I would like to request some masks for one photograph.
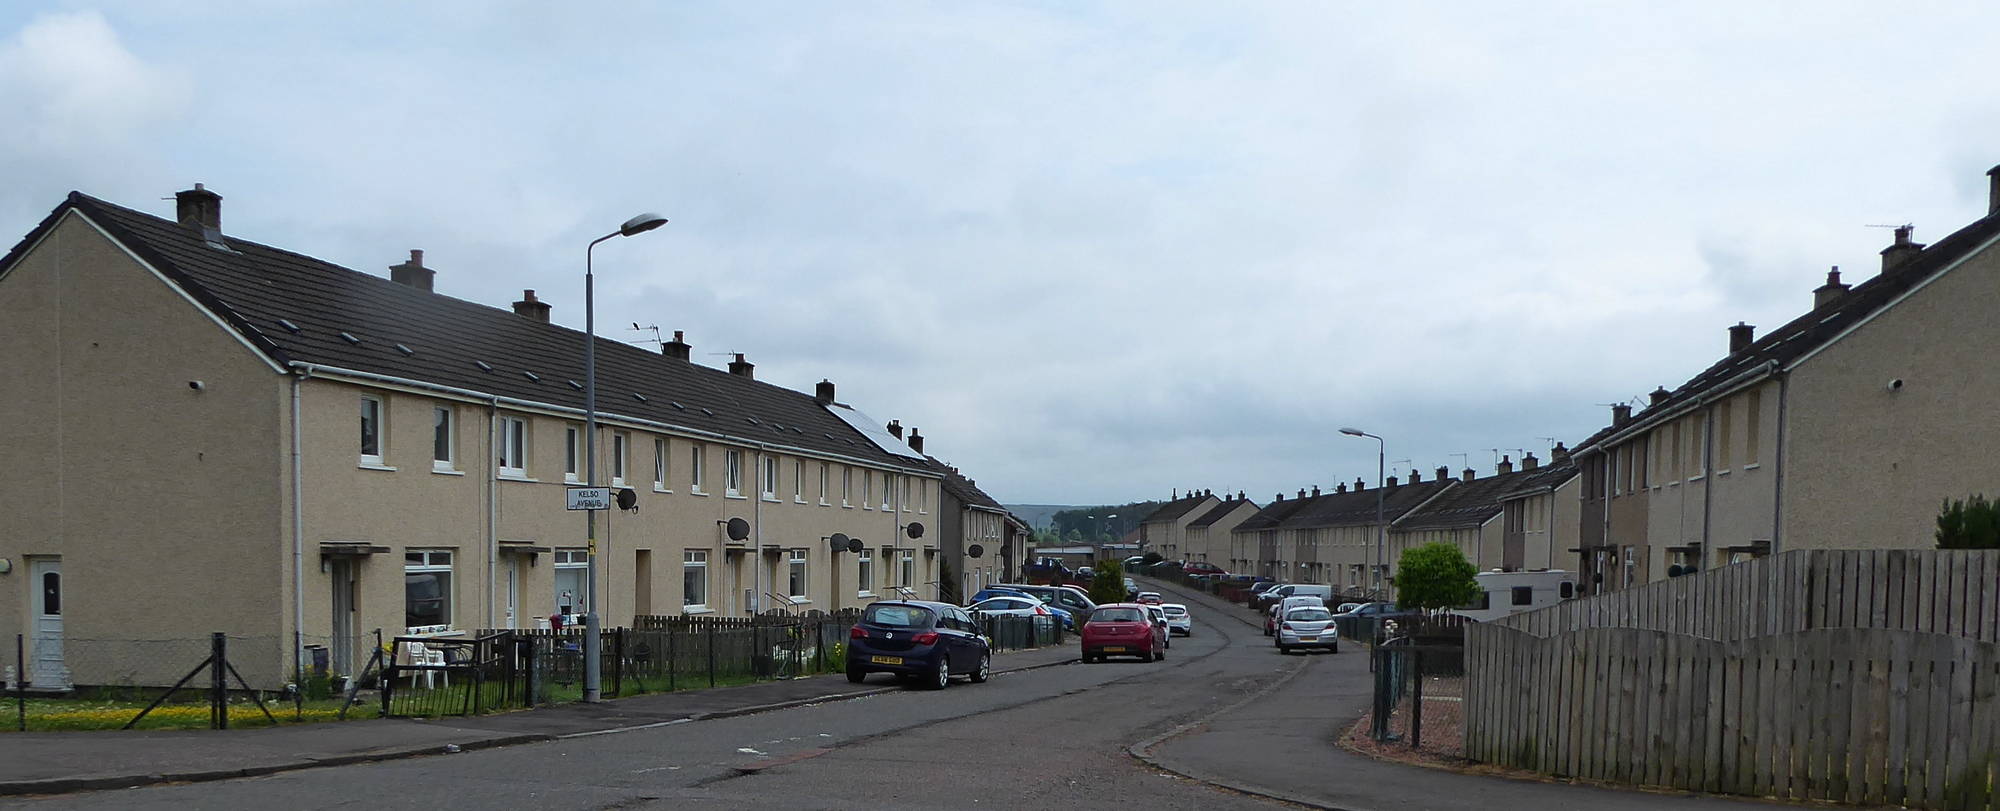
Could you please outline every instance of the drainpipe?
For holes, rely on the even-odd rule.
[[[497,536],[497,475],[497,447],[499,443],[499,425],[497,415],[498,399],[489,400],[487,440],[488,444],[484,450],[486,458],[485,486],[487,507],[486,524],[486,571],[487,575],[486,604],[487,627],[496,627],[498,541]],[[513,625],[519,625],[518,606]]]
[[[304,545],[302,493],[301,384],[309,372],[302,371],[292,376],[290,411],[292,532],[294,588],[294,640],[293,651],[294,679],[303,679],[303,649],[302,628],[304,609],[303,586],[303,549]]]
[[[1776,445],[1774,451],[1774,501],[1773,526],[1770,555],[1775,556],[1782,551],[1782,504],[1785,475],[1786,428],[1789,414],[1787,404],[1789,375],[1779,376],[1778,418],[1776,429]]]
[[[1701,533],[1701,555],[1707,556],[1711,550],[1713,508],[1712,503],[1714,482],[1717,477],[1714,463],[1715,449],[1715,420],[1716,406],[1712,401],[1705,410],[1704,415],[1703,487],[1704,497]],[[1705,561],[1697,560],[1696,565],[1703,569],[1707,568]]]

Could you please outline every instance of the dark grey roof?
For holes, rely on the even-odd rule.
[[[926,460],[930,468],[942,476],[941,487],[965,505],[986,508],[1011,515],[1001,504],[977,487],[973,481],[964,476],[955,468],[933,457],[926,456]]]
[[[1238,524],[1233,531],[1242,532],[1275,529],[1294,513],[1307,505],[1307,499],[1296,499],[1286,500],[1281,496]]]
[[[1245,505],[1255,509],[1256,505],[1246,499],[1241,501],[1226,500],[1212,508],[1189,524],[1189,528],[1198,527],[1208,527]]]
[[[584,392],[567,381],[583,381],[583,333],[498,309],[418,289],[302,255],[226,235],[227,251],[210,246],[196,229],[74,192],[0,262],[2,273],[71,208],[80,211],[223,320],[279,365],[300,362],[416,381],[560,407],[582,409]],[[809,395],[599,337],[597,344],[599,408],[603,413],[907,469],[925,469],[917,460],[888,454]]]
[[[1468,482],[1462,481],[1395,521],[1395,526],[1404,529],[1439,529],[1482,525],[1502,511],[1501,495],[1517,488],[1530,477],[1543,473],[1543,468],[1530,471],[1517,471],[1481,478]]]
[[[1356,490],[1309,496],[1302,500],[1303,506],[1280,523],[1283,529],[1366,525],[1375,523],[1377,515],[1377,490]],[[1417,482],[1382,488],[1381,514],[1391,522],[1451,485],[1453,480]]]
[[[1824,306],[1817,307],[1762,337],[1743,349],[1730,354],[1676,388],[1660,403],[1650,405],[1625,425],[1607,426],[1576,446],[1577,454],[1602,450],[1596,445],[1614,434],[1640,426],[1657,415],[1664,415],[1745,373],[1771,362],[1782,367],[1829,343],[1851,327],[1890,304],[1894,299],[1952,264],[1968,256],[2000,233],[2000,217],[1989,214],[1927,247],[1903,263],[1862,282]]]
[[[1148,523],[1177,520],[1198,507],[1213,496],[1205,494],[1196,495],[1183,497],[1163,504],[1140,522]]]
[[[1514,485],[1498,494],[1497,498],[1502,501],[1549,492],[1559,487],[1578,474],[1577,468],[1572,459],[1564,458],[1558,461],[1529,472],[1515,481]]]

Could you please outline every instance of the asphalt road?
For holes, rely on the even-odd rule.
[[[1282,656],[1273,650],[1242,608],[1196,609],[1196,635],[1176,639],[1166,661],[1065,665],[996,676],[983,686],[957,682],[942,692],[911,690],[752,715],[465,753],[285,773],[257,778],[14,800],[8,808],[428,808],[659,809],[688,807],[816,809],[1063,808],[1270,809],[1288,804],[1221,788],[1149,766],[1127,753],[1142,741],[1170,769],[1343,808],[1463,808],[1482,795],[1484,807],[1705,807],[1725,800],[1649,795],[1470,777],[1370,761],[1335,751],[1328,742],[1365,687],[1366,662],[1356,649],[1334,655]]]

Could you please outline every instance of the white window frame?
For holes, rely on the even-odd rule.
[[[725,496],[729,498],[742,498],[742,454],[741,449],[725,449]]]
[[[870,597],[875,596],[873,590],[873,549],[863,548],[857,555],[857,597]]]
[[[580,475],[584,454],[584,448],[582,444],[582,426],[570,424],[565,426],[565,460],[564,479],[566,483],[582,483]]]
[[[498,463],[497,469],[498,475],[504,477],[527,478],[526,453],[529,434],[526,418],[510,417],[501,417],[500,422],[500,429]]]
[[[612,432],[612,452],[611,485],[620,487],[625,486],[629,474],[630,438],[629,432]]]
[[[449,549],[405,549],[404,574],[441,573],[445,575],[441,596],[444,622],[422,626],[406,626],[406,633],[433,633],[455,629],[455,592],[457,584],[453,564],[455,558],[454,551]],[[412,562],[410,557],[421,556],[422,561]],[[406,622],[408,610],[408,598],[406,590]]]
[[[795,459],[794,464],[794,503],[805,504],[806,500],[804,494],[804,485],[806,465],[803,459]]]
[[[760,482],[760,495],[763,500],[770,502],[778,501],[777,495],[778,485],[778,457],[773,454],[760,454],[761,459]]]
[[[852,481],[853,468],[844,466],[842,471],[843,487],[841,505],[844,508],[852,508],[851,497],[853,492]]]
[[[574,594],[574,601],[571,605],[572,613],[581,614],[588,603],[588,594],[593,585],[590,581],[588,571],[588,553],[585,547],[555,549],[552,555],[552,569],[559,572],[564,571],[583,570],[583,576],[580,582],[581,593]],[[562,603],[559,589],[560,579],[553,577],[555,584],[550,593],[552,600],[552,605],[559,610]]]
[[[387,408],[383,397],[372,395],[364,395],[360,397],[361,408],[358,464],[362,467],[379,468],[387,467],[385,460],[387,439],[386,420]],[[368,452],[372,431],[373,453]]]
[[[830,506],[829,498],[830,492],[830,463],[823,462],[819,463],[819,492],[818,503],[822,506]]]
[[[901,581],[899,585],[905,588],[913,588],[915,551],[910,549],[899,549],[898,568],[898,574]]]
[[[788,596],[794,604],[811,602],[808,595],[810,586],[808,549],[796,548],[790,551],[788,558]]]
[[[918,494],[918,512],[921,514],[928,514],[930,480],[924,478],[918,482],[917,488]]]
[[[672,493],[669,486],[670,478],[670,458],[671,448],[669,440],[663,437],[654,439],[655,459],[654,476],[654,491],[664,493]]]
[[[708,577],[708,561],[709,551],[705,549],[684,549],[683,562],[683,598],[682,611],[687,612],[705,612],[710,610],[705,599],[709,590]],[[699,571],[701,590],[700,599],[691,601],[686,589],[687,575],[692,571]]]
[[[458,442],[456,413],[455,408],[449,405],[434,406],[433,423],[433,472],[444,473],[457,473]],[[438,458],[438,441],[441,437],[443,441],[443,459]],[[442,425],[438,424],[442,417]]]
[[[897,486],[896,477],[892,474],[885,472],[883,479],[884,488],[882,492],[881,511],[892,511]]]
[[[703,481],[705,469],[705,445],[698,443],[690,443],[690,492],[695,495],[707,495],[703,488]]]
[[[873,478],[872,471],[867,469],[862,469],[862,494],[861,505],[863,510],[872,510],[873,490]]]

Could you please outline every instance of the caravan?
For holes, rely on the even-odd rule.
[[[1481,621],[1489,621],[1525,611],[1556,605],[1575,596],[1575,575],[1561,570],[1506,572],[1496,570],[1476,574],[1474,578],[1482,593],[1467,605],[1454,609],[1450,613]]]

